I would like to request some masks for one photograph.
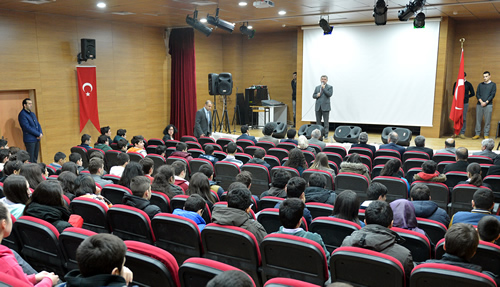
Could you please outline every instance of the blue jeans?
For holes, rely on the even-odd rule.
[[[32,163],[36,163],[38,158],[39,147],[39,143],[38,141],[36,142],[29,142],[31,143],[26,142],[24,143],[27,151],[29,153],[30,157],[30,162]]]

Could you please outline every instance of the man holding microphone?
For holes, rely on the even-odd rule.
[[[316,99],[315,109],[316,115],[316,124],[321,125],[321,119],[323,116],[324,136],[326,138],[328,138],[329,126],[329,113],[331,109],[330,98],[333,93],[333,87],[327,84],[329,78],[325,75],[321,75],[321,85],[317,86],[313,94],[313,98]]]

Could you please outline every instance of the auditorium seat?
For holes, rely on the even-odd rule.
[[[388,191],[386,197],[386,201],[390,203],[391,202],[397,199],[408,199],[408,187],[406,183],[403,179],[397,177],[387,176],[376,176],[372,181],[372,183],[378,182],[378,183],[382,184],[386,187]]]
[[[275,156],[279,159],[280,163],[285,157],[288,157],[289,153],[289,151],[285,149],[281,148],[271,148],[267,150],[267,154],[270,155]]]
[[[409,230],[396,227],[392,227],[391,230],[395,232],[405,240],[405,241],[399,244],[407,248],[411,252],[413,260],[416,262],[423,262],[428,259],[434,258],[434,250],[432,250],[432,245],[428,238],[424,235],[416,231]]]
[[[341,246],[344,239],[348,236],[353,232],[359,230],[361,226],[351,221],[346,220],[332,217],[328,216],[321,216],[323,217],[318,217],[313,220],[310,226],[310,231],[316,233],[320,234],[328,251],[331,252]]]
[[[225,161],[218,161],[215,165],[215,170],[214,168],[215,176],[215,180],[219,181],[220,182],[220,186],[225,190],[227,190],[229,186],[232,182],[234,182],[235,177],[240,173],[240,168],[236,163]]]
[[[137,208],[121,204],[116,204],[109,209],[107,213],[107,218],[110,231],[115,235],[124,240],[136,240],[150,244],[154,244],[155,240],[155,237],[152,231],[150,218],[145,212]]]
[[[479,272],[456,266],[446,264],[434,263],[424,263],[414,268],[411,274],[410,281],[410,286],[421,287],[441,287],[445,286],[462,287],[468,287],[472,286],[477,287],[493,287],[497,285],[494,280],[488,276]]]
[[[242,271],[237,268],[224,263],[218,262],[214,260],[203,258],[190,258],[185,261],[179,268],[179,276],[180,282],[182,287],[205,287],[209,281],[215,277],[223,272],[231,270]],[[248,278],[252,281],[254,287],[256,286],[251,277]]]
[[[329,190],[335,190],[334,177],[329,171],[314,169],[307,169],[305,170],[304,170],[301,176],[303,178],[308,182],[309,182],[309,177],[313,174],[321,174],[325,177],[326,181],[326,186],[325,188]]]
[[[101,195],[105,197],[107,199],[113,204],[120,204],[123,202],[122,199],[124,195],[129,194],[127,195],[132,195],[132,193],[130,189],[124,186],[116,184],[109,184],[105,186],[104,186],[101,191]]]
[[[374,155],[372,151],[368,148],[358,147],[351,147],[348,152],[349,154],[356,153],[362,155],[362,154],[368,156],[373,160],[374,159]]]
[[[245,164],[252,159],[252,156],[248,154],[242,152],[238,152],[236,153],[235,154],[235,158],[242,161],[244,165]]]
[[[412,188],[414,185],[419,183],[427,185],[429,187],[432,200],[433,201],[437,203],[439,207],[444,208],[442,209],[447,210],[447,206],[449,202],[449,190],[447,186],[443,183],[438,182],[416,181],[414,181],[411,185]]]
[[[213,138],[209,137],[200,137],[198,140],[198,141],[204,148],[205,144],[210,143],[214,143],[215,145],[216,141]]]
[[[428,153],[420,151],[414,151],[410,150],[404,152],[402,160],[403,160],[404,163],[407,159],[414,158],[418,158],[428,160],[430,159]]]
[[[252,194],[259,196],[265,191],[269,190],[269,185],[271,181],[269,170],[263,165],[251,163],[247,163],[241,167],[241,171],[249,171],[252,175],[252,182],[250,190],[251,190]]]
[[[440,240],[444,238],[445,235],[447,230],[447,226],[437,221],[432,220],[424,218],[417,217],[418,228],[423,229],[429,237],[433,243],[439,242]]]
[[[198,142],[198,139],[196,137],[187,135],[185,135],[181,137],[180,140],[182,142],[186,142],[190,141],[194,142]]]
[[[443,161],[447,161],[456,162],[456,156],[455,154],[447,153],[437,153],[433,156],[432,160],[436,162],[438,164]]]
[[[244,139],[239,139],[241,140],[236,140],[236,142],[237,146],[241,147],[244,151],[246,147],[250,146],[254,146],[255,144],[252,140]]]
[[[401,155],[398,151],[390,149],[380,149],[376,150],[374,157],[385,156],[389,156],[399,158],[401,161]]]
[[[316,202],[306,202],[306,208],[310,211],[312,219],[323,216],[328,216],[332,215],[333,209],[334,206],[329,204]]]
[[[323,150],[323,152],[331,152],[339,154],[342,159],[347,155],[347,150],[343,146],[335,145],[327,145]]]
[[[166,212],[169,213],[171,212],[170,205],[170,201],[169,197],[165,194],[161,192],[155,191],[151,191],[151,196],[150,201],[152,205],[155,205],[159,207],[162,212]]]
[[[366,191],[369,185],[369,180],[363,175],[355,173],[348,173],[350,172],[345,173],[341,172],[335,178],[335,192],[338,194],[344,190],[351,190],[357,193],[359,201],[362,202],[367,198]]]
[[[90,230],[97,233],[105,233],[109,232],[108,227],[106,215],[108,210],[108,206],[104,203],[98,200],[90,198],[84,197],[77,197],[71,202],[70,207],[73,214],[77,214],[83,218],[83,224],[82,228]]]
[[[213,171],[214,169],[213,163],[209,160],[201,158],[194,158],[189,162],[189,166],[191,171],[193,174],[197,172],[198,172],[202,165],[208,164],[211,167]]]
[[[76,251],[78,247],[85,239],[98,233],[92,231],[80,228],[72,227],[67,228],[60,234],[59,239],[60,246],[65,259],[65,266],[66,270],[78,269],[78,263],[76,259]]]
[[[298,146],[294,143],[290,142],[281,142],[275,147],[277,148],[281,148],[285,149],[289,151],[292,149],[297,147]]]

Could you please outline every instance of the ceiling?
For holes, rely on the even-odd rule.
[[[376,0],[274,0],[275,8],[256,8],[252,6],[253,0],[101,0],[107,4],[106,8],[101,9],[96,6],[98,0],[0,0],[0,9],[9,10],[55,14],[112,21],[121,21],[149,26],[166,27],[187,27],[185,19],[187,14],[192,14],[196,8],[199,12],[198,18],[206,17],[207,12],[214,16],[217,4],[220,8],[219,17],[224,20],[235,23],[249,22],[258,32],[277,31],[307,25],[317,25],[321,16],[327,17],[332,25],[339,24],[361,22],[373,22],[372,11]],[[423,12],[429,17],[435,17],[448,16],[458,20],[467,19],[500,19],[500,0],[428,0]],[[397,20],[398,10],[402,9],[410,0],[387,0],[388,8],[388,21]],[[245,1],[249,4],[244,7],[237,5],[241,1]],[[287,13],[282,16],[277,13],[282,9]],[[125,15],[115,14],[124,12],[128,12],[133,14]]]

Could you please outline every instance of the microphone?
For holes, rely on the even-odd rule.
[[[260,85],[262,81],[265,77],[264,75],[258,84],[259,85]]]

